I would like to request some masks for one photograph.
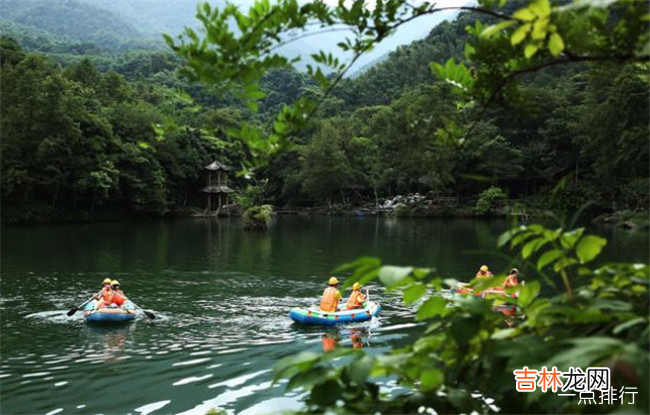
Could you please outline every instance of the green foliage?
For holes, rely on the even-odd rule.
[[[390,290],[401,292],[405,303],[417,305],[415,320],[424,323],[425,329],[412,345],[384,354],[370,356],[359,351],[339,350],[321,355],[303,354],[280,361],[275,368],[276,379],[287,378],[291,388],[301,386],[308,391],[307,403],[309,411],[343,413],[356,412],[411,413],[431,408],[438,413],[462,412],[495,413],[592,413],[594,407],[578,406],[577,401],[547,393],[544,397],[538,392],[528,395],[516,391],[513,370],[527,366],[532,369],[555,366],[562,372],[570,367],[608,366],[612,374],[612,387],[636,387],[640,390],[647,390],[650,378],[647,334],[650,330],[647,299],[650,282],[650,267],[646,264],[618,264],[592,265],[606,241],[599,237],[584,234],[584,230],[547,229],[538,224],[513,228],[499,238],[499,246],[509,245],[521,255],[526,284],[507,289],[508,293],[519,293],[517,298],[503,297],[457,300],[451,308],[440,294],[444,286],[454,286],[456,282],[436,277],[434,269],[388,266],[373,258],[363,258],[339,268],[353,273],[345,282],[378,280]],[[516,305],[527,317],[519,323],[504,324],[504,316],[492,308],[506,303]],[[601,412],[621,410],[643,411],[649,404],[648,397],[638,394],[634,405],[599,406]],[[388,377],[408,390],[397,397],[379,393],[379,387]],[[503,276],[473,280],[469,287],[480,290],[503,284]],[[565,281],[564,289],[557,289],[556,280]],[[329,392],[326,399],[321,392],[326,388]],[[494,399],[489,406],[486,399]]]
[[[252,207],[261,204],[264,198],[268,184],[268,180],[264,180],[259,183],[255,184],[248,183],[245,188],[232,195],[232,198],[234,202],[239,204],[244,208]]]
[[[430,2],[414,8],[399,0],[385,1],[368,10],[361,0],[332,7],[320,1],[301,4],[293,0],[256,2],[246,13],[231,5],[219,10],[206,7],[198,12],[205,34],[189,29],[179,38],[166,40],[187,63],[190,76],[233,92],[253,109],[268,110],[263,116],[268,126],[256,125],[231,130],[231,136],[240,138],[251,150],[245,173],[281,172],[275,195],[281,201],[298,200],[322,203],[338,192],[345,203],[352,193],[359,201],[400,192],[434,192],[476,195],[485,179],[515,195],[545,194],[551,209],[576,208],[587,198],[605,206],[623,198],[619,178],[625,182],[636,177],[647,177],[647,76],[642,73],[649,55],[642,49],[649,37],[639,2],[579,3],[561,6],[542,0],[505,3],[485,1],[452,23],[444,23],[434,29],[427,39],[397,50],[387,60],[353,80],[341,78],[358,56],[405,22],[439,11]],[[288,78],[287,106],[280,105],[265,76],[277,79],[289,63],[280,50],[296,36],[311,34],[308,23],[319,22],[325,31],[334,26],[350,27],[352,35],[337,47],[352,53],[351,60],[343,64],[330,53],[314,51],[307,79]],[[366,137],[370,156],[361,162],[370,174],[362,174],[348,144],[355,137]],[[580,189],[565,196],[547,197],[560,179],[573,172]],[[310,120],[320,125],[324,119],[334,119],[340,131],[326,147]],[[584,77],[575,74],[593,74],[605,66],[611,61],[618,72],[584,88]],[[304,162],[268,166],[284,158],[275,155],[298,145]],[[571,62],[592,62],[595,68],[559,69],[553,67]],[[611,100],[593,99],[604,87],[616,89]],[[593,118],[613,118],[603,133]],[[340,178],[329,185],[325,182],[335,176],[328,156],[332,156]],[[511,106],[507,109],[487,109],[495,102]],[[607,186],[598,186],[602,177],[609,181]],[[476,121],[488,114],[491,121]],[[615,159],[601,156],[617,152]],[[303,180],[295,179],[299,168]],[[237,29],[228,24],[235,20]]]
[[[26,53],[12,40],[3,38],[1,88],[3,92],[1,182],[3,206],[3,221],[13,222],[79,219],[123,215],[161,216],[169,210],[192,203],[200,203],[200,189],[205,185],[201,167],[216,158],[228,164],[244,157],[241,143],[227,139],[224,132],[227,125],[237,125],[237,119],[226,111],[228,124],[215,115],[218,111],[210,113],[200,128],[178,127],[182,122],[198,123],[197,106],[190,97],[170,88],[153,84],[145,86],[127,81],[122,75],[112,71],[101,73],[89,58],[62,69],[51,60],[41,56]]]
[[[253,203],[376,205],[384,198],[406,193],[450,195],[469,201],[485,189],[486,182],[543,210],[574,210],[591,199],[600,210],[643,210],[647,207],[650,145],[647,139],[648,112],[648,68],[640,48],[648,35],[637,3],[624,1],[566,6],[538,2],[484,2],[483,7],[435,27],[426,39],[402,47],[355,79],[344,78],[348,65],[329,53],[314,51],[312,70],[306,75],[286,68],[286,60],[275,58],[292,39],[340,25],[353,28],[349,40],[337,46],[356,56],[406,22],[437,11],[430,3],[414,8],[401,1],[385,1],[370,10],[359,1],[333,7],[321,2],[302,4],[289,0],[256,4],[250,9],[199,10],[206,32],[188,30],[181,40],[172,40],[178,56],[158,51],[131,50],[119,55],[93,44],[82,44],[60,37],[45,36],[39,50],[51,52],[44,64],[54,76],[48,77],[46,69],[27,69],[25,52],[14,42],[3,37],[3,93],[11,97],[3,107],[3,202],[18,211],[33,203],[70,211],[115,210],[157,215],[174,208],[200,204],[201,166],[215,158],[241,169],[242,175],[268,181],[262,200]],[[417,205],[403,213],[411,215],[447,214],[441,208]],[[180,59],[189,65],[185,69],[208,84],[192,84],[180,76]],[[41,1],[23,5],[11,1],[14,10],[28,9]],[[120,174],[101,173],[109,161]],[[20,35],[31,50],[33,37]],[[576,66],[559,68],[558,64],[572,62]],[[317,20],[326,27],[315,30]]]
[[[351,174],[347,158],[343,148],[343,142],[346,138],[341,133],[334,120],[322,124],[317,134],[310,143],[301,149],[301,158],[300,181],[306,193],[310,193],[317,199],[326,199],[330,207],[335,193],[347,187]]]
[[[474,80],[469,69],[462,63],[456,64],[452,58],[451,58],[446,61],[445,65],[435,62],[431,62],[431,69],[437,77],[451,84],[456,91],[465,92],[469,91],[472,87]]]
[[[475,207],[475,211],[479,214],[485,215],[493,212],[499,201],[505,200],[506,195],[501,188],[495,187],[491,187],[484,191],[480,194]]]
[[[188,62],[190,76],[211,84],[227,85],[254,110],[258,109],[257,100],[265,96],[259,88],[260,79],[270,70],[285,67],[290,63],[277,49],[289,42],[281,39],[280,34],[289,31],[303,31],[316,20],[328,26],[342,25],[351,27],[354,35],[338,45],[342,50],[353,52],[352,62],[342,63],[330,54],[321,52],[310,55],[318,66],[308,65],[308,73],[324,93],[318,95],[322,98],[328,95],[331,90],[342,78],[351,64],[374,44],[381,41],[399,26],[417,17],[434,12],[434,4],[410,9],[402,0],[389,0],[377,3],[373,9],[365,8],[363,0],[356,0],[347,6],[342,3],[337,7],[331,8],[319,0],[300,5],[297,0],[283,0],[273,4],[266,0],[260,0],[253,4],[246,15],[234,5],[228,5],[221,10],[205,5],[199,9],[198,17],[205,29],[205,39],[188,27],[183,35],[176,40],[166,35],[168,45]],[[302,128],[307,120],[316,113],[319,102],[303,97],[292,105],[284,108],[277,117],[275,132],[267,137],[271,145],[261,146],[259,136],[244,130],[238,131],[239,136],[256,150],[257,156],[253,161],[254,165],[264,163],[270,155],[287,147],[294,132]],[[321,67],[327,67],[334,75],[326,76]],[[236,21],[237,29],[231,27],[231,21]]]
[[[243,228],[246,230],[266,230],[271,220],[273,212],[273,207],[269,205],[250,206],[244,213],[242,218]]]

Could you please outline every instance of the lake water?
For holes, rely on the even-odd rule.
[[[59,413],[202,414],[215,407],[242,413],[267,413],[300,408],[300,392],[285,393],[283,383],[272,385],[272,367],[276,361],[303,351],[321,352],[334,341],[340,347],[363,347],[370,353],[384,352],[412,341],[419,329],[412,324],[413,309],[401,304],[397,295],[372,287],[370,296],[382,304],[383,316],[373,322],[332,329],[300,327],[287,318],[289,307],[316,304],[332,269],[362,255],[380,256],[385,264],[435,266],[439,275],[469,281],[480,265],[487,263],[493,270],[502,271],[511,263],[495,248],[497,236],[509,226],[504,220],[422,220],[371,218],[322,218],[278,217],[267,233],[243,233],[237,220],[188,220],[62,225],[3,228],[0,289],[0,409],[3,414],[52,414]],[[152,321],[143,315],[128,326],[101,328],[85,325],[81,311],[67,318],[66,311],[90,297],[106,277],[119,279],[126,294],[139,306],[153,311],[157,318]],[[604,259],[648,262],[648,231],[632,233],[613,228],[595,229],[610,240],[603,255]]]

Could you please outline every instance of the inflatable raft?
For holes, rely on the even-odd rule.
[[[482,291],[474,292],[470,289],[461,286],[460,288],[447,290],[448,291],[442,293],[442,297],[450,301],[449,305],[453,306],[455,302],[470,299],[478,300],[484,298],[504,298],[516,299],[517,295],[512,295],[506,294],[503,290],[495,289],[490,289]],[[494,305],[493,304],[492,309],[507,316],[515,316],[520,318],[524,318],[524,313],[516,304],[510,303]]]
[[[289,313],[290,318],[295,321],[300,323],[318,325],[325,325],[329,326],[342,323],[361,322],[370,320],[373,316],[377,316],[381,310],[380,305],[371,301],[367,301],[363,308],[348,310],[344,308],[339,308],[339,311],[333,312],[327,312],[321,311],[317,308],[292,308]]]
[[[116,323],[127,322],[135,319],[136,315],[136,310],[133,304],[127,300],[122,307],[110,306],[112,307],[105,307],[95,310],[94,307],[96,303],[96,299],[85,305],[84,312],[86,322],[91,323]]]

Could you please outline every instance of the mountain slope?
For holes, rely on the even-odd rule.
[[[69,42],[93,43],[113,49],[121,49],[125,43],[141,40],[147,37],[133,25],[114,13],[87,3],[69,0],[28,1],[21,0],[3,0],[0,4],[0,14],[6,20],[18,24],[23,32],[29,27],[56,37],[58,41]]]
[[[175,36],[181,33],[186,26],[197,28],[200,22],[195,17],[199,0],[117,0],[96,2],[92,0],[78,0],[104,9],[120,17],[149,35],[158,38],[165,32]],[[352,75],[358,71],[362,71],[383,60],[386,55],[400,46],[408,44],[416,40],[426,37],[433,28],[445,20],[453,20],[457,15],[457,11],[450,11],[421,17],[400,27],[389,37],[379,44],[371,51],[360,57],[350,70],[348,75]],[[350,59],[350,54],[342,51],[336,47],[337,43],[344,41],[349,32],[332,32],[318,33],[318,28],[306,33],[297,33],[301,38],[279,49],[282,53],[291,58],[301,55],[303,59],[295,65],[300,69],[304,69],[308,63],[312,62],[308,55],[322,49],[327,53],[331,53],[343,61]],[[253,4],[253,0],[239,0],[235,3],[246,13],[249,6]],[[222,8],[225,4],[225,0],[210,1],[212,7]],[[470,3],[474,0],[466,0]]]
[[[115,0],[111,1],[79,0],[89,5],[106,10],[134,26],[147,35],[160,39],[163,33],[168,33],[175,36],[183,31],[185,26],[197,27],[199,22],[195,17],[199,0]],[[212,7],[222,7],[226,4],[225,0],[208,1]],[[237,4],[247,2],[237,1]]]
[[[451,22],[446,21],[435,27],[426,38],[398,48],[389,54],[386,58],[357,77],[349,83],[349,88],[342,88],[341,91],[348,91],[349,96],[342,97],[353,106],[366,105],[386,105],[403,94],[406,89],[424,83],[431,83],[435,81],[434,77],[429,67],[431,61],[442,62],[452,57],[456,60],[462,59],[462,51],[466,36],[465,25],[477,18],[469,13],[461,13],[455,21]]]

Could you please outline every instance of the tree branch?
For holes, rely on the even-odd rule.
[[[267,53],[270,53],[288,44],[301,39],[322,34],[335,32],[348,31],[352,31],[348,26],[343,28],[333,28],[326,30],[308,33],[305,33],[301,35],[293,37],[277,44],[270,48]]]

